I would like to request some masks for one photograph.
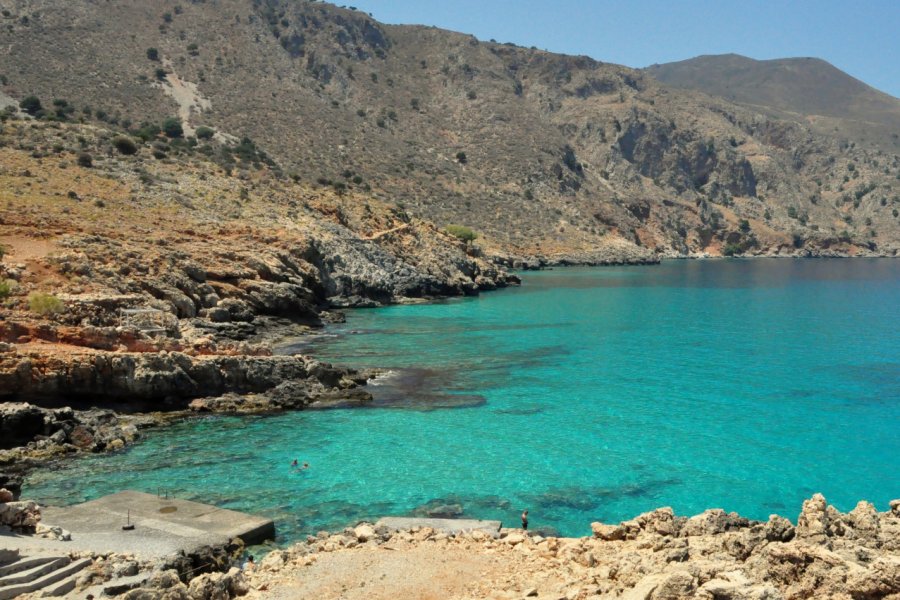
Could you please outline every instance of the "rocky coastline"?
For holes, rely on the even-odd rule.
[[[432,589],[440,598],[515,598],[672,600],[690,598],[709,600],[846,599],[900,598],[900,500],[891,501],[889,511],[880,513],[869,503],[863,501],[846,514],[829,505],[819,493],[805,501],[796,522],[773,514],[767,522],[756,522],[716,508],[689,518],[676,516],[670,508],[660,508],[615,525],[594,523],[592,537],[568,538],[544,537],[517,529],[502,529],[496,536],[477,531],[455,535],[425,527],[408,531],[392,531],[365,524],[333,534],[322,533],[288,549],[270,553],[246,579],[251,599],[296,593],[325,598],[416,597],[408,591]],[[386,581],[377,575],[390,563],[399,561],[409,565],[401,581]],[[454,578],[452,574],[472,570],[479,576]]]
[[[795,522],[775,514],[762,523],[716,508],[691,517],[676,516],[671,508],[660,508],[616,524],[591,523],[591,536],[576,538],[551,537],[520,529],[450,531],[424,526],[396,530],[380,524],[361,523],[337,532],[321,532],[285,549],[273,550],[252,564],[239,565],[247,549],[238,541],[152,562],[133,555],[73,553],[73,558],[89,558],[92,564],[78,577],[75,594],[104,593],[127,599],[222,600],[231,598],[312,597],[325,599],[414,598],[428,597],[508,600],[534,598],[601,600],[610,599],[649,600],[796,600],[809,598],[835,600],[891,600],[900,597],[900,500],[891,501],[889,511],[879,512],[865,500],[845,514],[830,506],[820,493],[805,501]],[[30,502],[8,502],[5,495],[0,498],[0,520],[46,535],[53,533],[53,526],[40,524],[39,510]]]

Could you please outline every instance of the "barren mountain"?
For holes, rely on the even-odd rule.
[[[19,101],[33,94],[42,101],[44,118],[93,121],[149,139],[147,125],[178,116],[187,136],[215,133],[214,142],[232,145],[245,138],[272,160],[276,174],[342,193],[350,190],[388,203],[442,227],[452,223],[477,229],[481,247],[497,258],[545,257],[557,261],[597,262],[705,254],[895,255],[900,247],[900,159],[896,152],[846,141],[802,123],[701,93],[664,86],[642,72],[593,60],[490,42],[432,27],[382,25],[361,12],[317,2],[278,0],[208,0],[180,1],[0,0],[0,67],[2,94]],[[240,167],[225,166],[231,175],[240,176]]]
[[[895,152],[900,148],[900,100],[871,87],[818,58],[795,58],[760,61],[734,54],[696,57],[688,60],[647,67],[646,72],[662,83],[683,89],[700,91],[746,105],[782,118],[801,120],[823,133],[837,133],[857,141],[883,147],[886,151]]]

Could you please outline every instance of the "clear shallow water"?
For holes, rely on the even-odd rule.
[[[900,260],[734,260],[666,263],[661,266],[558,270],[525,274],[523,287],[439,304],[355,311],[311,347],[317,355],[345,365],[391,367],[392,373],[372,388],[384,408],[288,414],[274,417],[197,419],[149,433],[144,442],[120,454],[75,461],[30,477],[25,494],[52,504],[69,504],[127,488],[154,492],[164,486],[177,495],[274,517],[283,543],[310,532],[389,514],[408,514],[431,501],[461,504],[467,516],[498,519],[515,526],[522,508],[529,508],[533,527],[550,526],[567,535],[587,535],[591,520],[617,521],[665,504],[686,515],[716,506],[762,520],[775,511],[795,519],[802,500],[818,490],[844,511],[864,497],[883,510],[900,491]],[[288,464],[295,457],[312,465],[308,472],[292,473]],[[470,408],[433,409],[458,403]]]

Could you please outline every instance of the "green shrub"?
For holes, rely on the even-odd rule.
[[[450,234],[465,242],[470,242],[477,239],[478,235],[475,231],[468,227],[460,225],[450,224],[445,227],[445,231]]]
[[[198,139],[207,140],[212,139],[215,133],[215,132],[212,128],[204,126],[199,126],[196,131],[196,136]]]
[[[169,117],[162,123],[162,130],[168,138],[179,138],[183,136],[184,132],[180,119],[176,117]]]
[[[146,53],[147,58],[152,61],[159,61],[159,56],[158,49],[154,47],[149,47],[151,48],[147,48]]]
[[[743,249],[742,249],[741,245],[734,243],[728,243],[723,250],[723,256],[733,256],[742,253]]]
[[[459,163],[462,164],[466,164],[467,162],[467,157],[465,152],[460,151],[456,154],[456,158]]]
[[[747,233],[750,231],[751,227],[749,221],[745,219],[741,219],[739,222],[739,228],[741,232]]]
[[[28,305],[30,310],[41,315],[49,315],[58,313],[62,311],[64,307],[63,302],[53,295],[41,292],[33,292],[28,297]]]
[[[133,139],[127,136],[121,135],[114,138],[112,143],[119,152],[124,155],[132,155],[137,154],[138,148]]]
[[[77,159],[77,163],[81,166],[86,168],[90,168],[93,164],[93,160],[91,155],[87,152],[83,152],[78,155]]]
[[[138,137],[144,141],[149,141],[157,137],[161,133],[161,129],[156,124],[143,123],[140,128],[135,134]]]
[[[42,106],[40,100],[36,96],[32,95],[25,98],[21,101],[19,105],[22,110],[30,115],[35,116],[42,110]]]
[[[160,81],[165,80],[168,73],[165,69],[160,67],[160,68],[155,69],[155,75],[156,79]]]
[[[17,287],[17,282],[10,279],[0,280],[0,300],[8,298]]]

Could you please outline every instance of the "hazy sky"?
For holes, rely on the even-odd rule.
[[[583,54],[599,60],[638,67],[684,59],[703,54],[735,53],[759,59],[807,56],[822,58],[857,78],[900,98],[900,0],[779,0],[366,0],[347,2],[386,23],[431,25],[475,35],[478,39],[515,43],[567,54]]]

